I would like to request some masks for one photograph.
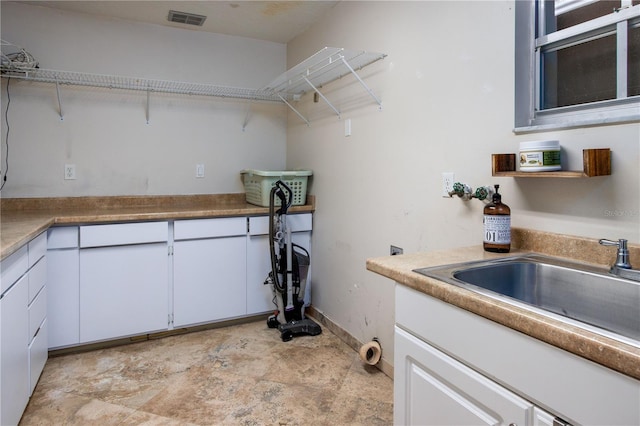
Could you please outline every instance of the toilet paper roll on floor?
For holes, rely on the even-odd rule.
[[[359,355],[362,361],[370,365],[374,365],[378,363],[381,357],[381,347],[376,338],[370,342],[363,345],[362,346],[359,351]]]

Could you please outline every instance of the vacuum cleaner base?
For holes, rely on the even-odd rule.
[[[322,333],[321,327],[310,319],[305,318],[301,320],[293,320],[285,324],[280,324],[277,326],[281,334],[281,338],[284,342],[292,340],[292,338],[301,335],[308,335],[315,336]],[[268,320],[268,326],[273,329],[273,322]]]

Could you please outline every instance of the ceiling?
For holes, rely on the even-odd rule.
[[[165,26],[260,39],[285,44],[300,34],[321,18],[340,1],[307,0],[303,1],[247,1],[243,0],[229,1],[157,1],[153,0],[133,1],[59,1],[18,1],[20,2],[58,9],[161,25]],[[207,17],[202,27],[170,22],[167,19],[170,10],[203,15]]]

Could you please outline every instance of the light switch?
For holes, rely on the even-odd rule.
[[[196,178],[204,178],[205,174],[205,165],[203,164],[197,164],[196,167]]]

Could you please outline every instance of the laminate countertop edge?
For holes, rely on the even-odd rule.
[[[87,197],[53,198],[41,199],[3,199],[0,211],[0,260],[3,260],[38,235],[53,226],[85,225],[110,223],[209,218],[268,215],[269,208],[246,203],[244,194],[214,194],[207,196],[193,196]],[[290,207],[288,212],[292,214],[301,213],[311,213],[315,211],[315,197],[307,196],[307,204]]]
[[[481,246],[472,246],[438,251],[390,256],[367,259],[366,268],[370,271],[391,279],[399,285],[403,285],[488,319],[549,344],[638,380],[640,380],[640,348],[586,330],[514,305],[487,297],[451,284],[413,272],[417,268],[504,257],[530,252],[531,250],[516,249],[507,254],[486,253]],[[606,271],[606,265],[594,265],[601,266]]]

